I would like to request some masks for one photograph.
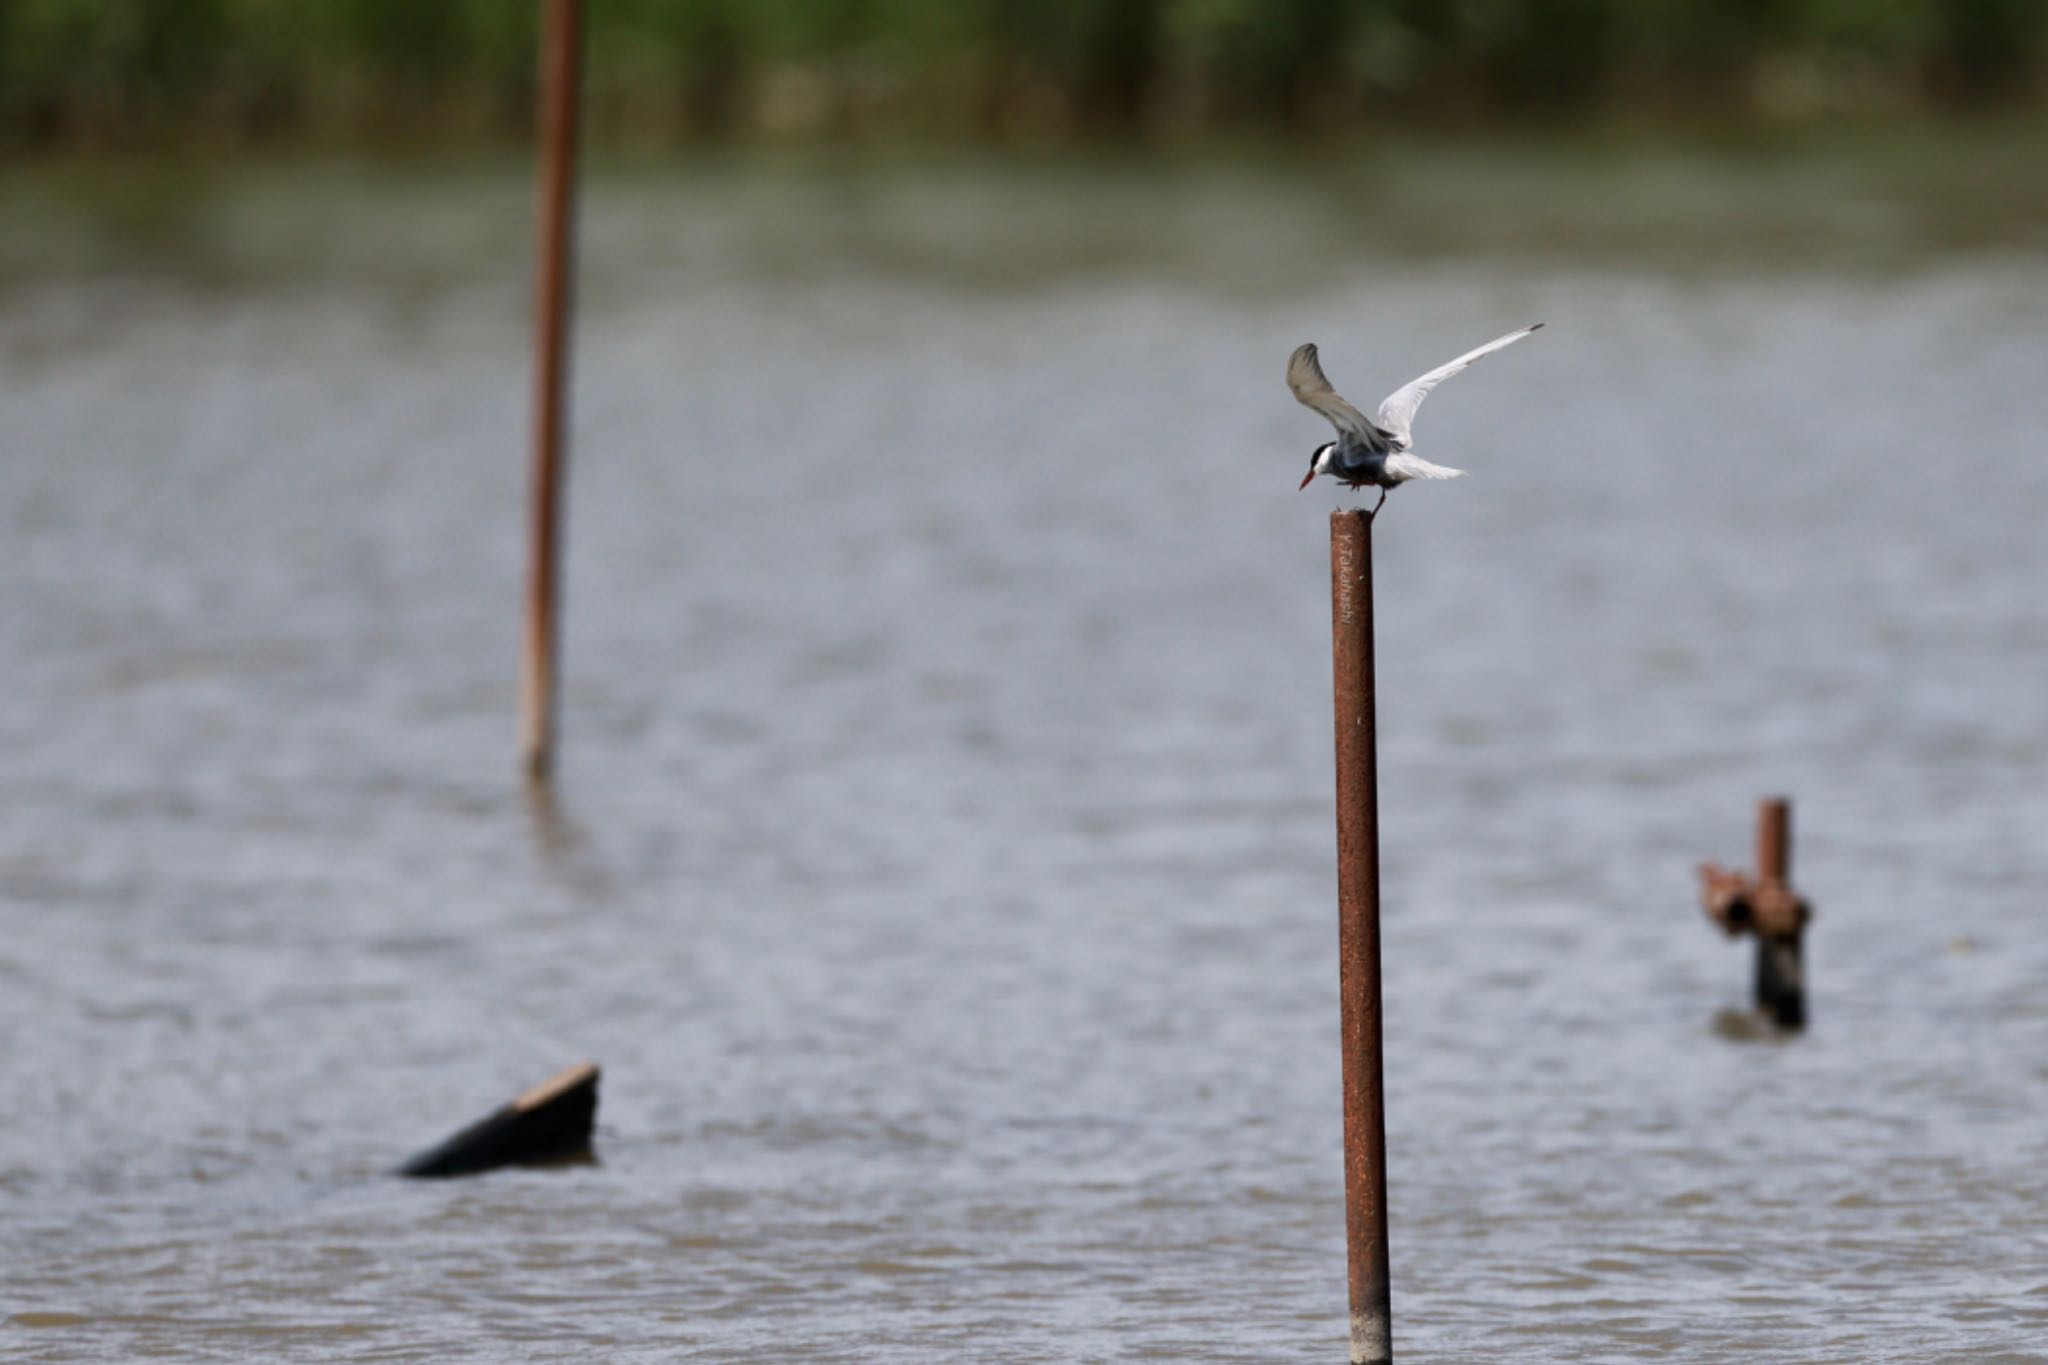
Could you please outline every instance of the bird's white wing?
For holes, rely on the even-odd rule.
[[[1504,348],[1540,329],[1544,324],[1538,323],[1493,340],[1413,380],[1387,397],[1378,411],[1378,425],[1393,435],[1402,446],[1410,445],[1412,422],[1415,414],[1430,391],[1443,380],[1462,371],[1477,359]]]
[[[1385,449],[1385,435],[1359,410],[1335,392],[1320,367],[1317,345],[1310,343],[1298,347],[1290,357],[1286,375],[1288,387],[1299,402],[1326,418],[1340,434],[1373,449]]]

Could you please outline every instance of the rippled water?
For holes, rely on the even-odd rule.
[[[1288,348],[1315,338],[1337,382],[1363,399],[1509,326],[1542,317],[1550,329],[1441,390],[1421,416],[1422,450],[1472,477],[1396,493],[1377,535],[1396,1349],[1404,1361],[2005,1362],[2048,1360],[2048,536],[2048,233],[2022,190],[1955,241],[1954,171],[1870,191],[1776,164],[1570,173],[1629,192],[1555,209],[1524,239],[1458,209],[1513,211],[1538,190],[1469,166],[1389,212],[1286,171],[1119,180],[1111,171],[600,178],[578,376],[561,781],[544,803],[521,790],[512,749],[525,403],[522,171],[217,182],[137,241],[98,237],[18,193],[0,325],[0,754],[0,1355],[21,1360],[1329,1360],[1343,1352],[1325,491],[1293,492],[1321,428],[1280,386]],[[1797,798],[1797,880],[1816,902],[1809,1034],[1749,1042],[1715,1021],[1747,996],[1749,959],[1699,918],[1692,863],[1746,860],[1754,799]],[[387,1177],[398,1160],[577,1056],[605,1065],[598,1165],[425,1185]]]

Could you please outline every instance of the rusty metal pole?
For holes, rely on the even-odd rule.
[[[1361,510],[1337,510],[1331,515],[1331,540],[1340,978],[1340,1007],[1350,1339],[1352,1365],[1381,1365],[1392,1360],[1386,1188],[1379,921],[1379,886],[1371,517]]]
[[[1804,913],[1796,910],[1790,914],[1760,915],[1756,931],[1754,994],[1756,1007],[1786,1029],[1799,1029],[1806,1023],[1803,963]],[[1790,888],[1791,836],[1790,802],[1784,798],[1766,798],[1759,803],[1756,859],[1759,905],[1797,902]]]
[[[1767,798],[1759,802],[1757,832],[1757,869],[1761,882],[1789,885],[1791,840],[1789,800],[1782,798]]]
[[[545,778],[552,769],[556,722],[556,675],[559,651],[560,534],[567,420],[568,326],[571,309],[575,171],[582,41],[581,0],[544,0],[540,63],[540,155],[532,453],[530,483],[529,556],[522,659],[521,740],[523,766],[530,778]]]

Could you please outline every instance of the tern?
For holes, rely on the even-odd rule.
[[[1292,353],[1287,370],[1287,383],[1296,400],[1329,420],[1340,439],[1319,445],[1312,453],[1310,468],[1299,486],[1304,490],[1318,474],[1325,474],[1352,488],[1374,485],[1382,491],[1371,515],[1376,515],[1390,488],[1412,479],[1447,479],[1460,477],[1464,471],[1432,463],[1411,453],[1411,427],[1415,414],[1430,391],[1443,380],[1464,370],[1475,360],[1513,344],[1544,326],[1538,323],[1497,338],[1409,382],[1389,395],[1371,420],[1334,390],[1321,368],[1315,343],[1303,344]]]

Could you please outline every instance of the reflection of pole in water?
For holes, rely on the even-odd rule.
[[[1341,1046],[1351,1362],[1373,1365],[1392,1360],[1386,1188],[1379,913],[1379,844],[1377,801],[1371,516],[1362,510],[1337,510],[1331,519]]]
[[[565,440],[574,184],[581,58],[581,0],[545,0],[541,53],[540,178],[538,209],[533,445],[531,471],[528,578],[522,659],[521,720],[522,761],[529,776],[545,777],[552,768],[555,728],[561,502]]]
[[[580,905],[588,907],[612,901],[615,894],[615,882],[591,840],[587,829],[563,808],[557,784],[551,781],[528,781],[525,792],[534,850],[544,872],[574,893]]]

